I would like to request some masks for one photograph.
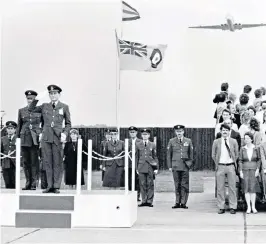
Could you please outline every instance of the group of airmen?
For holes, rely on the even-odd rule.
[[[15,173],[16,163],[15,159],[16,139],[20,137],[21,143],[22,165],[25,173],[26,183],[22,190],[36,190],[41,172],[42,185],[43,193],[60,193],[60,188],[63,175],[63,148],[71,129],[71,119],[68,105],[64,104],[59,100],[62,89],[56,85],[49,85],[47,88],[49,95],[51,101],[37,106],[38,102],[38,92],[31,90],[27,90],[25,94],[27,102],[27,106],[19,109],[17,124],[14,120],[6,122],[6,127],[7,135],[1,138],[1,153],[8,156],[1,159],[1,164],[3,176],[6,188],[15,188]],[[135,185],[138,192],[138,201],[140,201],[140,194],[142,201],[140,207],[146,206],[153,207],[154,191],[154,183],[155,177],[158,172],[159,164],[157,156],[155,143],[150,141],[151,130],[147,128],[141,130],[141,139],[137,137],[138,129],[132,125],[129,129],[129,151],[132,151],[132,145],[135,144],[136,153],[135,158]],[[184,137],[184,125],[177,125],[173,127],[177,136],[170,140],[167,149],[167,163],[169,168],[172,172],[175,186],[176,201],[173,208],[187,208],[186,204],[188,199],[189,191],[189,170],[193,161],[193,148],[191,139]],[[101,166],[102,172],[103,187],[112,188],[124,187],[124,157],[118,157],[125,150],[125,146],[124,142],[118,139],[118,128],[107,129],[105,135],[107,139],[101,143],[101,154],[115,159],[103,161]],[[132,162],[129,158],[129,189],[132,190]],[[40,168],[40,159],[42,163]]]

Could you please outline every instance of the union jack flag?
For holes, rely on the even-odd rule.
[[[134,55],[140,57],[147,57],[147,45],[142,44],[135,42],[126,41],[122,40],[119,40],[120,52],[120,54],[127,54]]]

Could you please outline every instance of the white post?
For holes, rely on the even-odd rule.
[[[135,151],[136,151],[135,147],[135,143],[132,143],[132,182],[131,186],[132,184],[132,190],[130,191],[135,191],[135,172],[136,170],[135,165],[136,167],[135,162]]]
[[[156,148],[157,145],[157,137],[154,137],[154,142]]]
[[[78,139],[77,156],[77,175],[76,180],[77,178],[76,187],[76,194],[79,195],[80,195],[81,191],[81,183],[82,167],[82,139]]]
[[[87,171],[87,190],[90,191],[91,191],[92,179],[92,140],[88,140],[88,156]]]
[[[18,138],[16,140],[16,173],[15,177],[16,183],[16,194],[19,195],[20,193],[20,172],[21,156],[21,140],[22,139]]]
[[[125,139],[125,195],[128,195],[128,166],[129,168],[128,161],[128,157],[129,155],[128,148],[129,142],[128,144],[128,139]]]

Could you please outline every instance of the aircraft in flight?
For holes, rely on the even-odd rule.
[[[231,16],[227,16],[226,19],[226,23],[224,24],[219,25],[203,26],[193,26],[188,28],[208,29],[224,30],[222,31],[228,30],[232,32],[234,32],[236,30],[240,30],[244,28],[248,28],[259,27],[266,26],[266,24],[263,23],[259,24],[246,24],[234,23],[234,21],[232,17]]]

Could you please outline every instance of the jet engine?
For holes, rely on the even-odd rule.
[[[227,25],[225,24],[221,24],[222,30],[227,30]]]
[[[236,23],[235,25],[235,29],[241,30],[242,29],[242,25],[240,23]]]

